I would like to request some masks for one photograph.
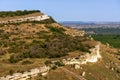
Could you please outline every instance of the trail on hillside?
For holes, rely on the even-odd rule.
[[[62,69],[68,73],[69,73],[75,77],[76,78],[80,80],[86,80],[86,79],[79,75],[65,68],[61,67],[61,69]]]

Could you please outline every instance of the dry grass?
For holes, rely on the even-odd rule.
[[[77,79],[73,76],[62,69],[59,68],[55,70],[51,70],[50,72],[45,79],[46,80],[79,80]]]
[[[0,62],[0,73],[1,71],[0,76],[4,76],[5,75],[10,74],[10,71],[14,72],[18,72],[29,71],[31,69],[45,65],[44,64],[44,62],[48,59],[43,58],[45,59],[32,59],[26,58],[28,59],[24,59],[24,60],[17,63],[13,64],[6,62]],[[25,61],[26,61],[26,60],[34,63],[30,64],[27,64],[23,65],[22,62]]]

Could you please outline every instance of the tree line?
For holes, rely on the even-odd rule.
[[[20,10],[16,10],[18,11],[2,11],[0,12],[0,16],[1,18],[10,17],[18,16],[30,14],[38,12],[41,12],[38,10],[22,10],[24,11]]]

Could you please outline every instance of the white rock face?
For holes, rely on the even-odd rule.
[[[80,67],[80,65],[79,64],[75,64],[75,69],[79,69]]]
[[[43,75],[43,76],[47,74],[49,71],[50,67],[46,66],[43,66],[43,67],[32,69],[28,72],[27,71],[22,74],[23,73],[15,73],[12,75],[8,75],[5,77],[0,77],[0,80],[26,80],[30,78],[30,76],[33,77],[33,76],[37,76],[39,74]]]
[[[86,72],[84,72],[83,71],[82,76],[85,76]]]
[[[89,62],[97,62],[100,57],[101,59],[100,50],[100,46],[98,45],[96,45],[95,48],[91,49],[90,48],[91,54],[88,55],[87,60]]]
[[[0,23],[7,23],[5,24],[10,23],[17,23],[27,21],[40,21],[48,19],[49,19],[51,18],[47,15],[43,15],[39,16],[34,16],[22,18],[17,19],[13,19],[4,21],[0,21]]]
[[[96,62],[101,58],[100,51],[100,46],[98,45],[96,45],[95,48],[90,49],[90,52],[92,53],[87,53],[84,55],[79,57],[79,59],[71,58],[73,59],[66,60],[68,59],[63,59],[63,63],[66,65],[77,64],[86,64],[88,62],[92,62],[90,63]]]

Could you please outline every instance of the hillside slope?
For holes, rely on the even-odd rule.
[[[74,30],[66,28],[59,24],[54,21],[51,17],[44,14],[40,12],[29,13],[29,11],[27,12],[30,14],[24,15],[19,14],[19,16],[5,17],[1,17],[0,28],[0,63],[1,61],[0,71],[4,73],[0,74],[0,75],[7,74],[12,71],[13,72],[22,71],[28,68],[29,70],[31,67],[32,64],[33,68],[35,67],[39,60],[37,59],[42,59],[44,60],[42,61],[47,60],[42,58],[57,57],[67,55],[67,52],[75,51],[78,48],[74,49],[73,49],[69,46],[71,45],[75,46],[76,42],[72,43],[76,38],[72,38],[72,36],[79,35],[77,36],[82,36],[84,35],[84,31],[78,31]],[[31,62],[31,64],[27,65],[23,65],[21,64],[28,59],[28,63]],[[24,68],[19,68],[19,66],[23,67]],[[30,20],[28,20],[26,22],[26,18]],[[32,57],[33,61],[31,60],[29,61]],[[42,16],[47,16],[47,18]],[[12,63],[17,63],[15,64],[10,64]],[[36,64],[34,61],[35,58]],[[24,12],[23,10],[22,14]],[[16,12],[13,13],[16,14]],[[6,13],[5,16],[7,16]],[[6,67],[4,66],[5,64],[6,66]],[[5,12],[8,13],[10,12]],[[66,41],[68,40],[69,42]],[[71,44],[68,43],[70,42]],[[42,63],[41,61],[40,63]],[[55,46],[57,47],[54,47]],[[60,48],[62,49],[59,49]]]
[[[74,30],[70,28],[67,28],[54,21],[51,17],[40,12],[36,11],[33,13],[29,12],[29,11],[23,15],[24,11],[22,12],[12,12],[15,14],[13,15],[6,16],[7,13],[4,12],[5,16],[0,18],[0,70],[0,76],[0,80],[4,80],[2,76],[7,76],[4,78],[10,78],[11,76],[10,75],[17,75],[13,73],[19,73],[19,75],[23,75],[21,73],[27,74],[25,73],[27,73],[31,74],[29,70],[34,71],[34,68],[37,68],[42,66],[45,65],[45,67],[42,67],[42,70],[47,69],[45,68],[49,69],[46,65],[50,67],[51,67],[50,71],[45,72],[43,75],[47,73],[47,75],[45,76],[41,76],[41,74],[37,74],[40,75],[31,79],[36,80],[62,80],[60,79],[69,80],[86,80],[84,79],[91,80],[119,80],[120,78],[120,57],[115,53],[119,53],[119,50],[110,48],[111,47],[101,44],[100,47],[100,54],[102,57],[99,61],[96,57],[96,53],[99,53],[96,48],[93,48],[101,42],[99,42],[94,40],[90,37],[86,36],[84,31],[80,30]],[[66,65],[62,60],[63,60],[65,59],[72,62],[70,65]],[[75,63],[77,62],[78,64]],[[79,68],[77,69],[74,68]]]
[[[44,78],[40,77],[42,78],[39,77],[38,79],[49,80],[59,80],[63,79],[72,80],[119,80],[120,78],[120,59],[119,61],[120,55],[115,55],[117,54],[113,51],[117,51],[118,50],[114,49],[108,47],[104,45],[101,45],[101,48],[100,53],[102,57],[103,58],[98,61],[99,62],[93,63],[89,63],[82,65],[81,64],[79,69],[75,69],[74,66],[74,65],[65,66],[61,68],[59,68],[55,70],[50,71],[50,73],[48,73],[48,75]],[[78,78],[83,77],[80,79]],[[75,77],[78,76],[80,77]],[[114,53],[116,54],[113,54]]]

